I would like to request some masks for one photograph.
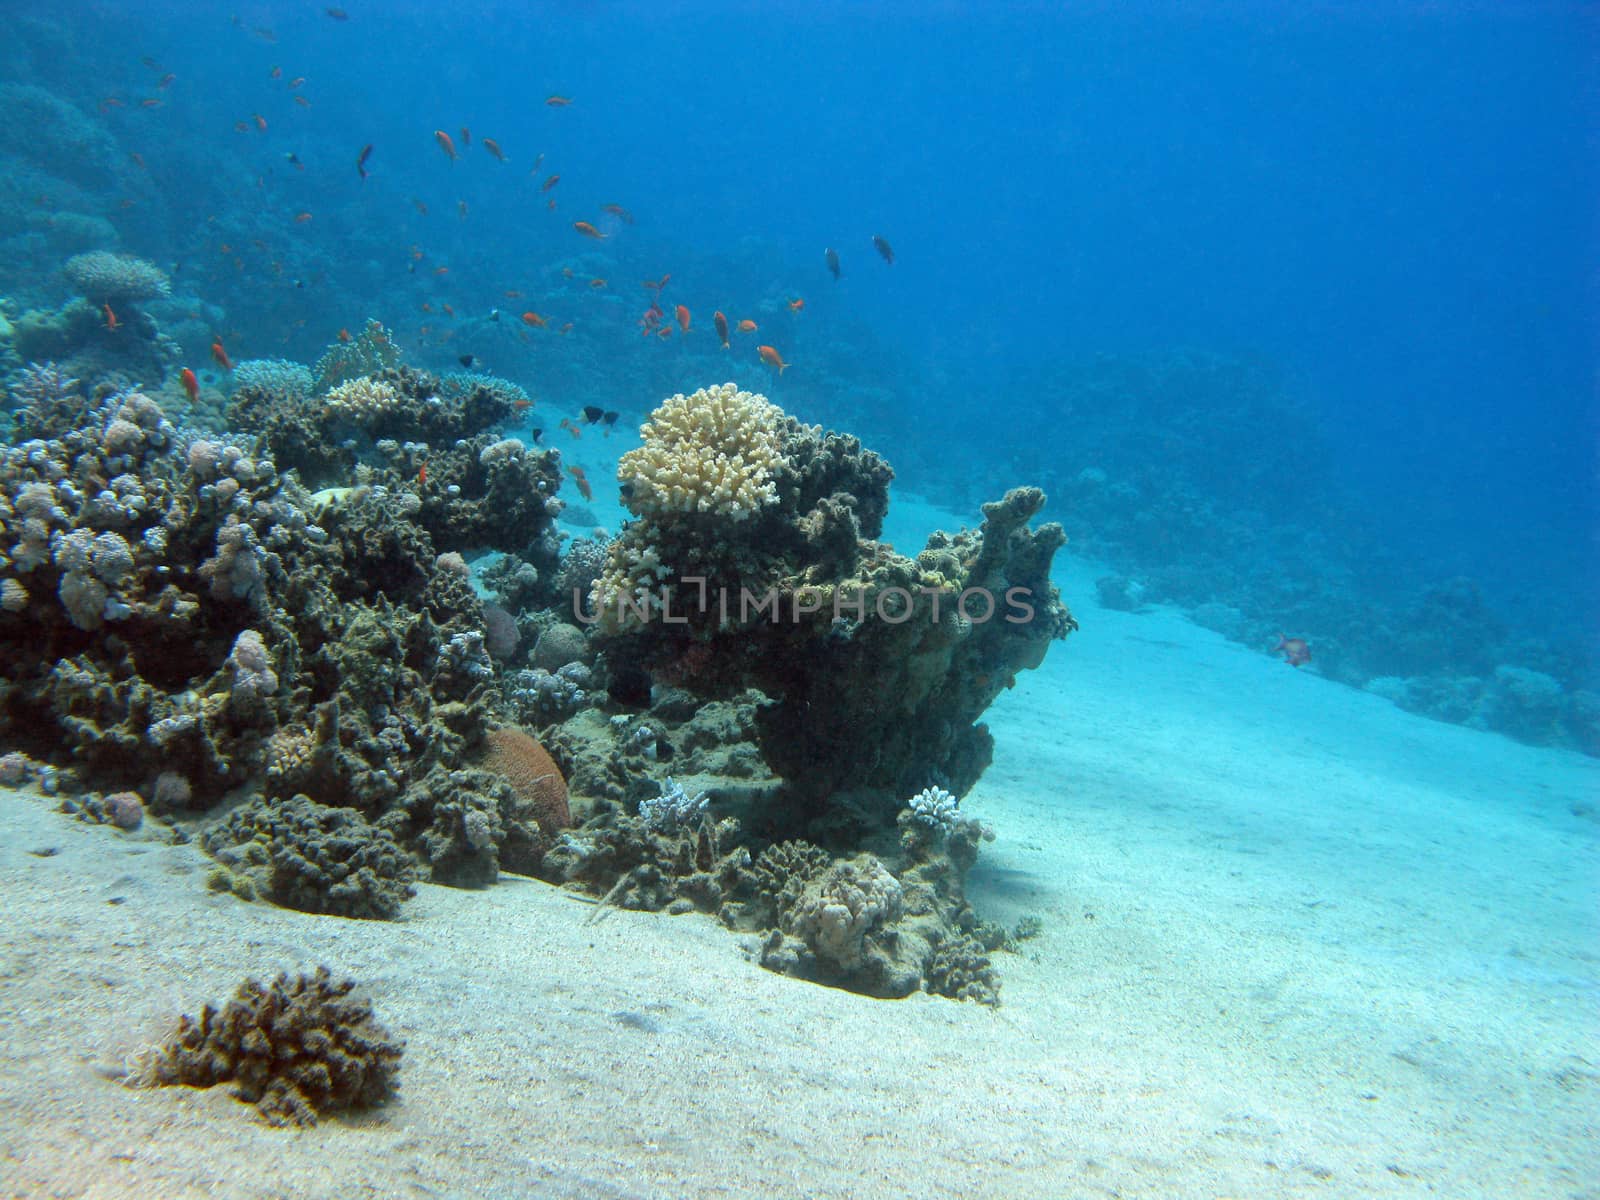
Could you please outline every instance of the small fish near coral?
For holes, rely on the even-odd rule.
[[[1281,653],[1288,664],[1297,668],[1310,662],[1312,657],[1308,642],[1301,637],[1289,638],[1280,632],[1279,640],[1272,653],[1277,654]]]

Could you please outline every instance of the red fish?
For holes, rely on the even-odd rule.
[[[713,313],[713,322],[724,349],[730,348],[728,323],[724,314],[720,310]]]
[[[192,369],[185,367],[180,373],[180,379],[184,390],[188,396],[191,403],[197,402],[199,395],[199,384],[196,374]]]
[[[528,311],[521,314],[521,319],[526,325],[543,328],[547,326],[547,322],[545,318],[533,311]]]
[[[265,118],[258,113],[252,114],[253,120],[259,131],[266,132],[268,128],[268,124]]]
[[[457,160],[458,154],[454,142],[444,130],[435,130],[434,136],[438,145],[451,161]]]
[[[788,302],[788,306],[791,312],[799,312],[803,310],[805,306],[805,302],[803,298],[796,298]]]
[[[303,107],[310,108],[312,103],[303,95],[295,95],[293,98],[294,102]]]
[[[115,331],[121,327],[121,323],[108,303],[103,305],[103,309],[106,321],[106,326],[108,330]]]
[[[578,221],[573,224],[574,230],[587,237],[597,240],[604,240],[608,235],[602,232],[589,222],[585,221]]]
[[[211,353],[215,361],[225,370],[229,371],[233,370],[233,365],[220,339],[216,339],[211,346]]]
[[[305,81],[305,77],[295,77],[289,84],[288,86],[291,90],[299,88]]]
[[[559,423],[559,427],[568,431],[573,435],[575,439],[581,439],[582,435],[581,430],[575,423],[568,418],[562,418]]]
[[[297,213],[294,217],[294,222],[302,224],[307,223],[313,219],[313,214],[308,211],[304,211]]]
[[[1280,631],[1278,644],[1273,648],[1273,654],[1282,653],[1286,662],[1290,665],[1297,668],[1311,661],[1311,652],[1307,641],[1302,638],[1288,638]]]
[[[500,146],[493,138],[485,138],[481,139],[481,143],[487,152],[491,154],[495,159],[501,162],[507,161],[505,156]]]
[[[547,192],[557,185],[561,177],[559,174],[552,174],[543,182],[540,188],[541,192]]]
[[[616,217],[628,225],[634,224],[634,219],[630,212],[620,205],[614,204],[601,205],[603,212]]]
[[[582,468],[574,465],[567,468],[568,472],[573,478],[578,489],[585,500],[593,500],[593,495],[591,486]]]
[[[425,461],[419,468],[417,479],[417,483],[419,487],[424,487],[427,483],[427,466]]]
[[[690,312],[686,305],[680,304],[675,307],[675,317],[683,333],[687,334],[690,329]]]
[[[761,360],[768,365],[777,367],[780,377],[789,364],[785,363],[776,349],[769,345],[762,345],[757,348]]]
[[[757,323],[752,320],[747,318],[739,321],[736,327],[737,331],[744,333],[755,332],[758,328]]]
[[[347,344],[352,341],[352,336],[347,328],[342,328],[338,331],[337,340],[341,343]]]

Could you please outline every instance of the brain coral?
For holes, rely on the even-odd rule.
[[[168,295],[170,288],[167,275],[152,263],[133,256],[105,251],[93,251],[72,257],[65,264],[64,271],[70,283],[82,295],[96,303],[145,300]]]
[[[644,445],[621,456],[617,476],[629,492],[627,503],[635,514],[709,512],[741,521],[778,499],[772,476],[788,464],[782,453],[781,410],[763,396],[738,390],[735,384],[727,383],[684,395],[680,393],[662,402],[641,429]]]

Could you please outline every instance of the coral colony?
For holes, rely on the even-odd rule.
[[[662,400],[620,461],[615,485],[632,517],[618,534],[566,538],[556,527],[569,474],[560,452],[516,436],[527,393],[493,376],[440,377],[407,364],[381,324],[337,341],[314,367],[272,358],[235,362],[225,405],[176,399],[177,362],[141,303],[168,287],[157,268],[124,255],[87,253],[67,265],[83,306],[37,317],[22,342],[52,352],[15,376],[14,443],[0,448],[0,606],[7,685],[0,697],[4,779],[60,793],[65,811],[123,834],[194,840],[215,862],[206,883],[215,892],[313,913],[382,921],[399,916],[421,882],[482,888],[513,871],[635,910],[704,911],[759,937],[768,969],[889,998],[920,991],[996,1004],[1000,979],[991,957],[1016,937],[970,910],[961,883],[989,832],[957,808],[991,759],[984,709],[1076,625],[1048,578],[1061,528],[1031,525],[1045,495],[1022,487],[985,506],[977,529],[934,536],[910,558],[880,540],[892,469],[854,437],[801,423],[764,397],[724,383]],[[400,1051],[328,975],[245,984],[229,1004],[184,1022],[143,1073],[144,1082],[229,1082],[270,1120],[298,1122],[389,1094]],[[332,1059],[283,1069],[254,1061],[252,1028],[288,1005]],[[97,355],[98,327],[75,314],[117,310],[140,378],[169,381],[162,390],[122,384]]]

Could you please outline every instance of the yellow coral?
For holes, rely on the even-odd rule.
[[[359,420],[370,419],[393,408],[400,400],[400,395],[392,385],[368,376],[362,376],[339,385],[327,392],[326,401],[330,408]]]
[[[644,445],[623,455],[618,466],[618,480],[632,489],[627,502],[634,514],[713,513],[734,520],[744,520],[778,499],[773,476],[788,463],[782,453],[782,411],[763,396],[741,391],[732,382],[684,395],[680,393],[662,402],[641,429]]]

